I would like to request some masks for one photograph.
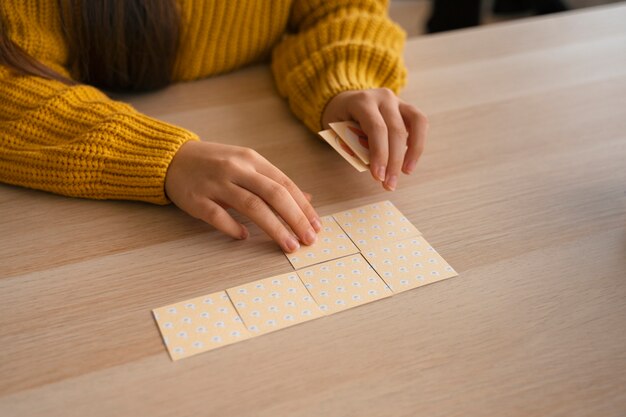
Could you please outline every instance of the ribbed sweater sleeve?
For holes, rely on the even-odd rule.
[[[320,131],[322,114],[328,101],[342,91],[386,87],[397,92],[405,84],[406,72],[402,57],[405,33],[387,17],[387,1],[367,0],[295,0],[290,17],[290,31],[273,50],[272,69],[277,87],[281,95],[286,97],[293,112],[312,131]]]
[[[96,199],[116,199],[139,200],[160,204],[168,203],[164,190],[165,175],[170,162],[177,150],[183,143],[196,137],[193,133],[146,116],[137,112],[129,105],[111,100],[97,89],[84,85],[68,86],[60,82],[32,76],[15,76],[5,68],[0,68],[0,181],[11,184],[48,191],[63,195]]]
[[[170,161],[180,146],[188,140],[196,139],[196,135],[188,131],[143,115],[133,109],[130,105],[112,100],[95,88],[84,85],[67,85],[61,82],[34,76],[20,75],[0,64],[0,182],[48,191],[68,196],[98,199],[116,199],[139,200],[160,204],[168,203],[164,188],[165,178]],[[50,67],[67,75],[64,65],[66,50],[62,41],[54,2],[39,2],[37,10],[30,10],[30,2],[9,2],[0,9],[10,27],[11,38],[32,56]]]

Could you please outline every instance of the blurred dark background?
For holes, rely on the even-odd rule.
[[[569,9],[578,9],[612,3],[617,3],[624,0],[500,0],[390,0],[390,16],[406,30],[409,36],[414,36],[453,29],[457,27],[471,26],[474,22],[479,21],[483,25],[524,18],[548,11],[558,11],[562,5]],[[439,2],[435,8],[434,2]]]

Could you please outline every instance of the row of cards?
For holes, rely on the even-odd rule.
[[[209,350],[341,311],[390,296],[411,289],[458,275],[391,202],[385,201],[334,214],[323,218],[323,227],[314,245],[301,247],[298,251],[286,256],[296,271],[256,281],[215,293],[155,309],[153,313],[172,359],[176,360]]]
[[[330,129],[317,132],[326,142],[355,168],[360,172],[367,171],[370,162],[369,153],[369,148],[367,135],[363,132],[357,123],[349,121],[342,122],[330,123]]]

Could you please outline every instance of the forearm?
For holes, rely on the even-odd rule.
[[[139,200],[162,204],[168,203],[163,187],[168,166],[179,146],[197,137],[191,132],[148,117],[137,112],[129,105],[111,100],[94,88],[86,86],[68,86],[58,82],[34,77],[15,76],[4,70],[0,75],[0,95],[7,98],[0,106],[0,180],[6,183],[48,191],[69,196],[99,199],[120,199]]]

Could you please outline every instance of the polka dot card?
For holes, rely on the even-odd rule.
[[[383,201],[324,217],[322,229],[315,244],[302,247],[293,254],[285,254],[296,271],[263,279],[223,291],[155,309],[153,313],[172,360],[176,360],[243,340],[338,312],[458,275],[453,268],[443,259],[391,202]]]
[[[366,261],[360,253],[327,262],[297,271],[305,285],[322,310],[330,314],[334,313],[383,298],[391,296],[392,292],[389,288]]]
[[[407,238],[420,236],[421,232],[409,222],[407,218],[389,201],[384,201],[334,214],[333,216],[342,228],[361,251],[383,243],[402,240]]]
[[[196,298],[152,310],[165,344],[173,361],[243,340],[251,337],[227,295],[223,290],[206,296]]]
[[[348,255],[358,253],[359,250],[337,223],[332,216],[327,216],[322,218],[323,225],[322,230],[317,236],[317,240],[313,245],[307,246],[303,245],[296,252],[286,255],[294,269],[298,269],[333,259],[339,258]]]
[[[240,286],[228,289],[227,292],[248,330],[253,334],[261,334],[287,327],[323,316],[323,312],[313,299],[296,273],[294,272],[260,280]]]
[[[432,247],[423,237],[417,237],[387,244],[365,250],[363,254],[368,261],[391,288],[396,293],[408,290],[458,275],[454,270]]]

